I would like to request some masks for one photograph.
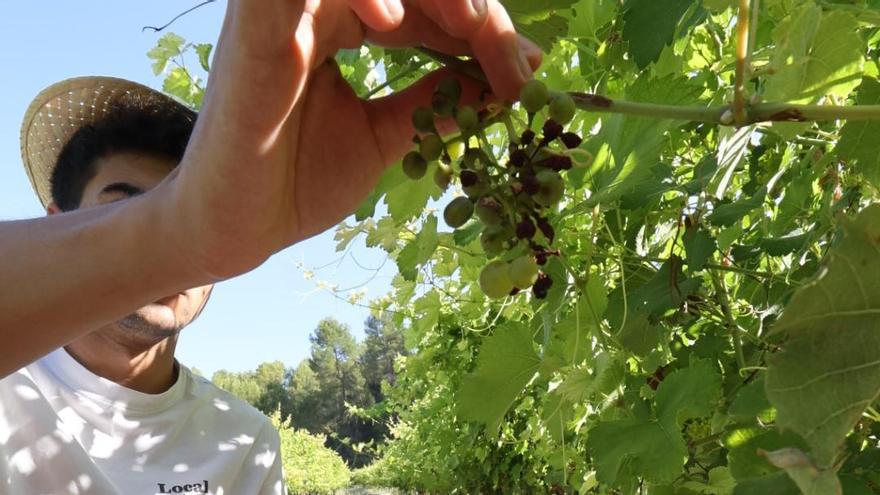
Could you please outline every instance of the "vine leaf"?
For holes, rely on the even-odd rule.
[[[423,224],[421,228],[414,238],[402,249],[397,258],[397,262],[399,270],[404,279],[412,281],[416,279],[417,271],[417,267],[427,263],[431,258],[435,251],[439,242],[437,232],[437,219],[435,215],[430,215]]]
[[[847,160],[855,161],[856,169],[876,188],[880,188],[880,122],[847,122],[841,130],[841,137],[836,150],[839,156]],[[880,82],[872,78],[865,78],[859,88],[857,101],[858,105],[880,104]]]
[[[814,465],[807,455],[797,448],[784,448],[773,451],[760,451],[759,453],[767,458],[773,465],[786,471],[804,495],[841,495],[842,489],[839,480],[833,471],[821,470]]]
[[[766,379],[767,398],[778,410],[777,424],[798,433],[808,442],[817,465],[823,469],[831,465],[841,443],[865,410],[880,394],[880,293],[876,289],[876,282],[880,277],[880,204],[865,209],[854,221],[845,223],[843,240],[830,253],[828,262],[818,277],[797,291],[772,331],[776,335],[784,334],[787,339],[782,344],[781,350],[769,358]]]
[[[764,97],[770,101],[789,101],[797,103],[809,103],[818,101],[822,96],[831,95],[845,97],[859,84],[864,64],[862,49],[863,43],[860,37],[857,20],[850,13],[839,11],[823,12],[821,7],[812,2],[804,2],[774,30],[775,50],[771,57],[771,65],[776,73],[767,77]]]
[[[639,68],[643,68],[658,59],[664,47],[673,41],[679,23],[691,7],[695,4],[695,0],[635,0],[628,2],[629,6],[624,16],[624,24],[623,36],[629,43],[629,51]]]
[[[532,335],[526,326],[513,322],[508,322],[497,327],[492,335],[486,339],[481,348],[477,361],[476,369],[465,377],[457,393],[456,411],[463,419],[484,423],[490,433],[496,433],[503,418],[510,407],[539,369],[541,361],[534,349]]]
[[[711,413],[721,394],[721,376],[709,360],[693,360],[688,368],[680,369],[670,374],[658,387],[656,398],[656,417],[649,420],[630,419],[602,422],[590,430],[587,445],[600,481],[613,486],[617,486],[633,476],[642,476],[650,482],[663,483],[672,481],[681,473],[687,453],[687,447],[680,433],[680,425],[689,418],[705,416]]]

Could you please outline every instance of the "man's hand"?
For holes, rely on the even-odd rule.
[[[236,275],[255,267],[276,251],[329,228],[351,213],[373,188],[385,167],[397,161],[412,145],[411,113],[416,107],[427,105],[437,81],[449,73],[432,74],[402,93],[370,101],[359,100],[341,76],[332,58],[339,49],[358,47],[366,41],[388,46],[425,46],[451,54],[471,54],[477,58],[490,81],[495,98],[512,101],[541,59],[540,49],[516,34],[509,17],[496,0],[230,0],[210,79],[204,107],[182,166],[170,182],[181,252],[200,250],[189,259],[214,281]],[[465,100],[475,101],[486,88],[474,80],[462,79]]]

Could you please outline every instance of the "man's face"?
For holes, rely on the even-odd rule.
[[[96,175],[85,187],[80,205],[81,209],[122,200],[145,192],[155,187],[174,169],[175,163],[169,159],[134,153],[117,153],[99,159],[96,163]],[[194,320],[201,311],[209,296],[213,286],[203,286],[165,297],[142,308],[118,321],[117,325],[123,330],[134,333],[148,340],[163,339],[173,335]],[[49,208],[49,214],[57,213],[58,209],[53,203]]]

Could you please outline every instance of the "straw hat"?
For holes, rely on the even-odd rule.
[[[168,99],[178,104],[177,100],[138,83],[111,77],[95,77],[91,76],[68,79],[54,84],[39,93],[27,109],[21,130],[20,144],[23,162],[30,181],[44,208],[52,201],[50,181],[59,156],[67,142],[81,127],[95,123],[105,116],[121,99],[141,95]]]

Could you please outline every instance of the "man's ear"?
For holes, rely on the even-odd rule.
[[[61,209],[53,202],[52,202],[46,207],[47,215],[53,215],[59,213],[61,213]]]

